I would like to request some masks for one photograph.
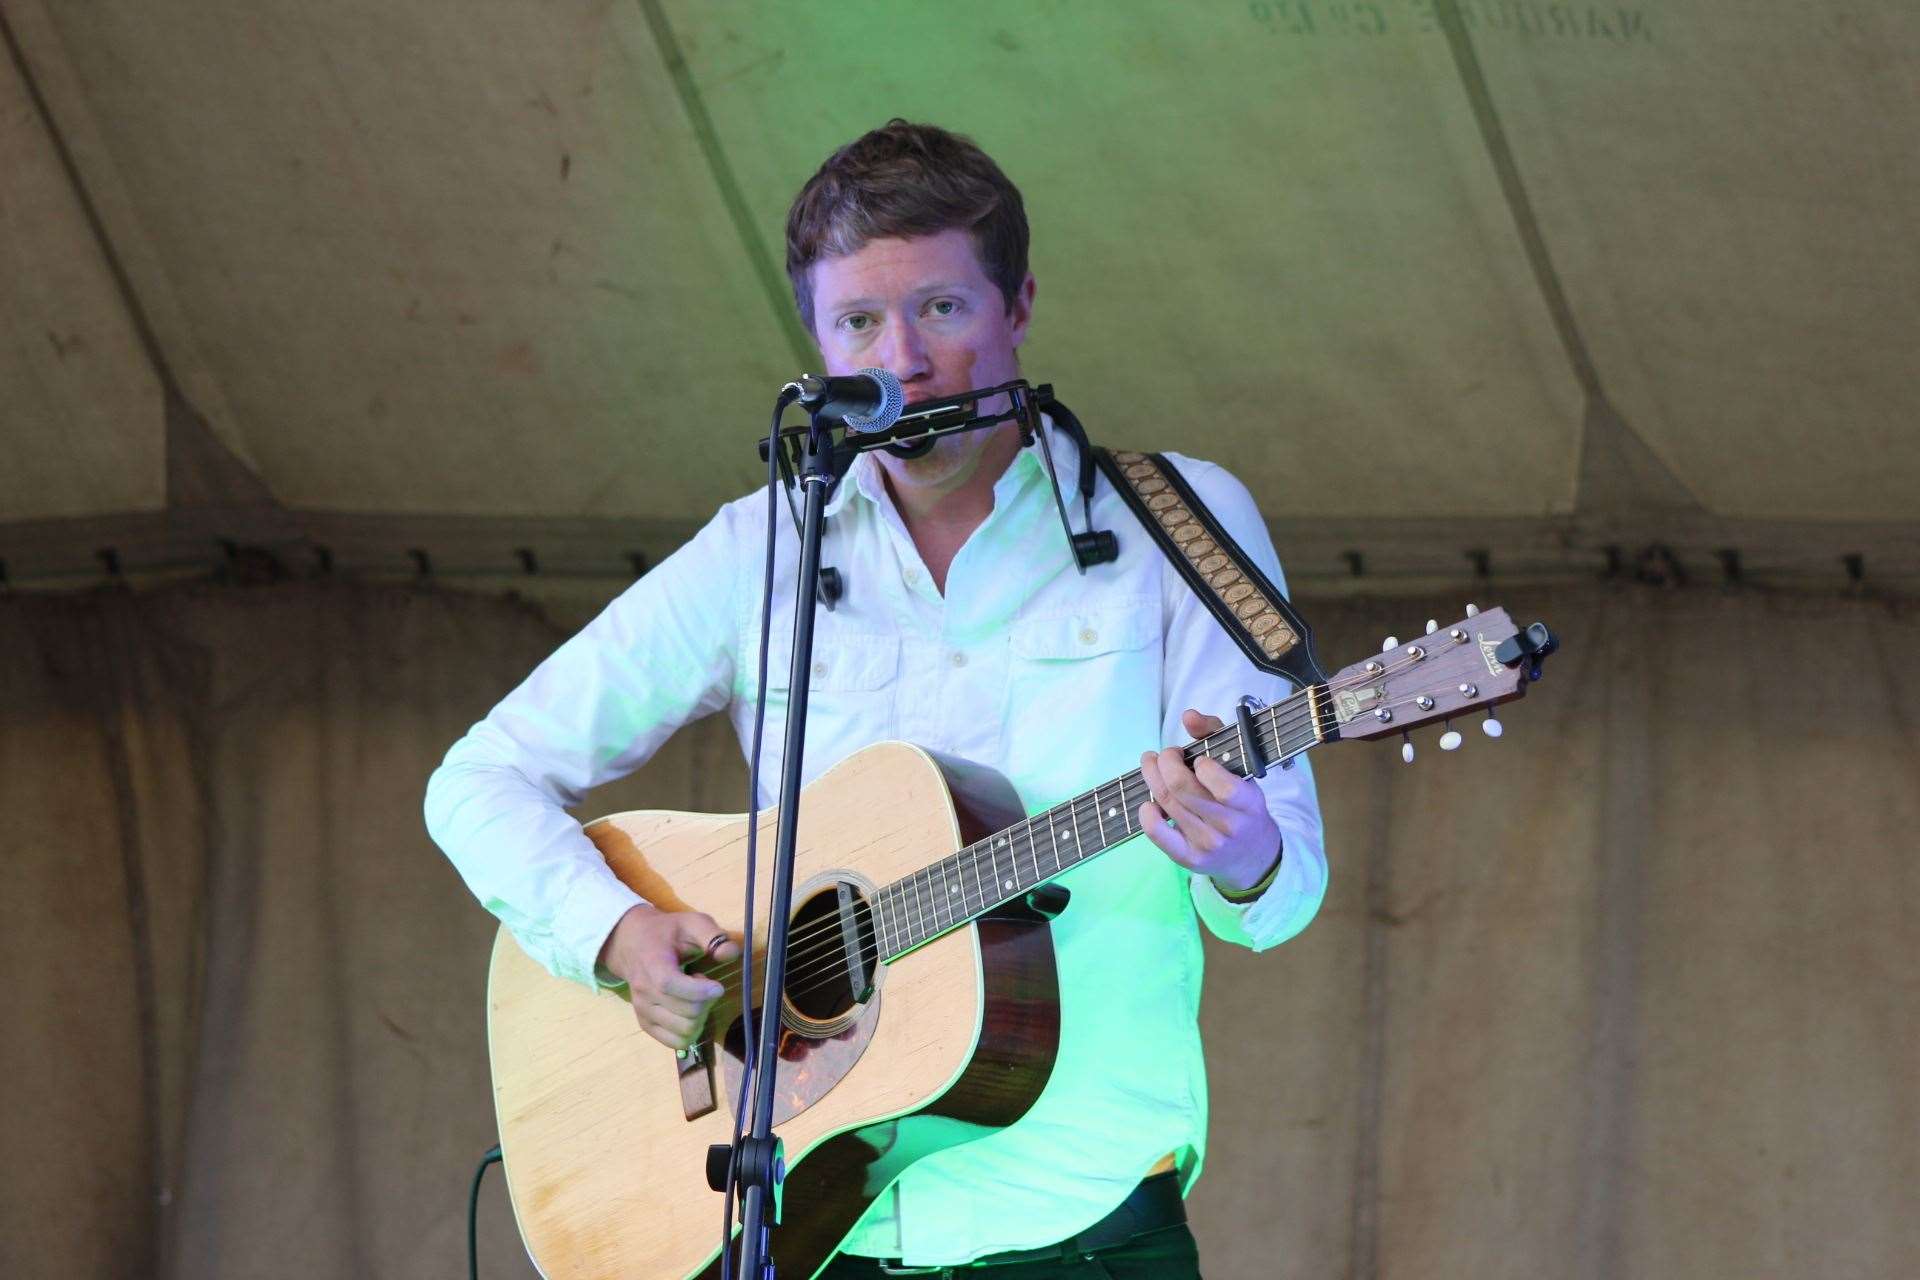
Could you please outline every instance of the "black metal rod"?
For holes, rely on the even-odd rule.
[[[796,590],[790,689],[779,806],[763,992],[758,1021],[752,1120],[743,1144],[764,1152],[771,1137],[788,927],[790,918],[799,805],[825,505],[835,481],[832,465],[833,442],[825,427],[816,423],[802,456],[800,482],[804,489],[800,563]],[[742,1188],[741,1280],[762,1280],[770,1261],[766,1256],[768,1196],[782,1173],[771,1160],[735,1161],[745,1179]]]
[[[841,424],[842,435],[837,447],[845,455],[901,444],[911,444],[972,430],[978,430],[1025,418],[1037,429],[1039,411],[1054,403],[1051,383],[1033,387],[1023,378],[994,386],[973,390],[940,400],[922,402],[909,408],[895,425],[882,431],[866,433],[846,431]],[[977,403],[1004,394],[1014,401],[1007,410],[997,414],[978,414]],[[782,442],[796,443],[813,428],[797,426],[783,429],[777,435]],[[760,458],[765,462],[772,439],[763,437],[758,444]]]

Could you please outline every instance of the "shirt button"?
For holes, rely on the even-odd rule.
[[[921,571],[916,567],[910,567],[905,570],[904,578],[907,583],[916,585],[920,580],[921,576]]]
[[[968,660],[966,653],[955,651],[950,656],[950,663],[956,668],[965,666]]]
[[[1085,627],[1079,633],[1079,638],[1082,643],[1087,644],[1091,644],[1095,643],[1098,637],[1096,631],[1090,627]]]
[[[823,661],[815,661],[812,667],[812,674],[816,677],[824,677],[827,672],[827,664]]]

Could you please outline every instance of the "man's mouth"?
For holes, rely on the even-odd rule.
[[[948,401],[967,394],[963,391],[936,395],[930,394],[917,396],[905,401],[902,413],[910,413],[927,404]],[[968,408],[971,413],[975,407],[975,402],[962,401],[963,406]]]

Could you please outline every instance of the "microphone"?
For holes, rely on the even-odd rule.
[[[870,433],[886,430],[898,420],[904,407],[904,392],[898,378],[885,369],[870,366],[852,375],[837,376],[803,375],[790,385],[798,389],[797,402],[817,418],[842,421],[849,432]]]

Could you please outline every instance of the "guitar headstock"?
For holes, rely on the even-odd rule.
[[[1379,655],[1341,669],[1326,685],[1342,739],[1363,739],[1399,734],[1430,723],[1445,721],[1522,696],[1528,682],[1539,678],[1542,661],[1558,647],[1558,641],[1542,622],[1519,630],[1502,608],[1480,610],[1468,604],[1466,617],[1446,628],[1429,621],[1426,634],[1405,644],[1390,636]],[[1489,713],[1483,726],[1490,737],[1500,737],[1500,722]],[[1460,744],[1459,735],[1450,729],[1440,742],[1449,751]],[[1403,747],[1403,758],[1412,761],[1411,742]]]

